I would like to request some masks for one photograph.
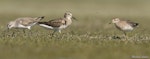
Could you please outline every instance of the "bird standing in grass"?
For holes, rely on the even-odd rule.
[[[67,12],[65,13],[63,18],[59,18],[51,20],[47,22],[38,22],[39,26],[40,26],[50,29],[50,30],[54,30],[54,33],[53,31],[52,36],[55,32],[59,31],[57,32],[61,33],[61,30],[66,28],[70,25],[72,24],[72,18],[75,19],[75,17],[73,17],[71,12]]]
[[[117,29],[121,30],[124,34],[126,37],[126,32],[129,31],[131,31],[140,24],[133,22],[129,20],[121,20],[118,18],[116,18],[112,20],[112,24],[113,22],[114,24],[115,25]]]

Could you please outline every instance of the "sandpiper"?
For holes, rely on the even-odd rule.
[[[17,18],[16,20],[12,21],[10,21],[7,25],[8,30],[9,29],[14,28],[23,28],[32,29],[30,28],[45,17],[43,16],[41,17],[37,17],[33,18],[31,17],[27,17]]]
[[[112,23],[114,23],[117,29],[121,30],[124,34],[126,37],[126,32],[129,31],[131,31],[140,24],[133,22],[129,20],[121,20],[118,18],[114,18],[116,19],[112,19]]]
[[[72,18],[75,19],[75,17],[73,17],[71,12],[67,12],[64,14],[64,18],[59,18],[51,20],[47,22],[38,22],[39,25],[48,29],[53,30],[55,31],[51,34],[53,35],[57,30],[60,34],[61,32],[61,30],[67,28],[70,24],[71,26],[72,21]]]

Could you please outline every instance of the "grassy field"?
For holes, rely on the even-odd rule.
[[[77,0],[61,0],[63,1],[55,0],[15,0],[11,1],[7,0],[0,0],[0,34],[0,59],[133,59],[135,58],[131,58],[135,56],[140,57],[144,56],[150,58],[150,29],[149,25],[150,19],[150,1],[146,0],[110,0],[112,1],[106,0],[81,0],[83,1]],[[54,18],[63,17],[63,14],[67,11],[71,11],[73,14],[78,20],[79,21],[73,21],[72,25],[66,29],[62,31],[62,34],[56,33],[55,36],[48,35],[53,32],[45,29],[36,25],[32,27],[31,32],[27,29],[25,34],[24,32],[23,34],[22,29],[13,29],[9,31],[5,31],[6,29],[6,25],[9,21],[14,20],[19,17],[30,17],[45,16],[45,19],[41,21],[47,21]],[[140,25],[134,31],[130,32],[127,33],[128,37],[128,41],[123,41],[124,37],[119,39],[114,37],[122,37],[123,33],[116,29],[113,25],[114,24],[108,24],[112,19],[117,17],[124,19],[131,20],[139,23]],[[15,32],[13,37],[12,35],[14,31]]]

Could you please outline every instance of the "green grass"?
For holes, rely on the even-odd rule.
[[[133,59],[130,57],[135,56],[146,56],[150,57],[150,29],[149,25],[150,19],[149,15],[150,15],[149,1],[143,0],[131,0],[133,1],[128,0],[124,1],[125,0],[114,0],[110,1],[104,0],[86,0],[88,1],[81,0],[83,1],[77,0],[66,0],[62,1],[52,0],[30,0],[32,1],[24,0],[22,1],[18,0],[10,1],[4,0],[0,0],[0,7],[2,7],[0,11],[0,34],[0,59]],[[44,29],[45,28],[40,27],[37,25],[32,27],[31,32],[27,29],[25,34],[24,32],[23,34],[22,29],[13,29],[9,31],[5,31],[6,29],[6,24],[10,21],[15,19],[19,17],[24,17],[29,16],[34,17],[39,16],[43,16],[47,17],[41,21],[47,21],[54,18],[63,17],[63,13],[68,10],[72,12],[74,16],[79,20],[77,21],[73,21],[73,24],[64,30],[63,30],[61,34],[57,33],[53,36],[49,35],[52,31]],[[114,24],[108,24],[114,17],[118,17],[122,19],[126,19],[134,21],[139,23],[141,25],[134,30],[134,31],[126,33],[128,34],[128,41],[123,41],[124,38],[118,39],[113,37],[122,37],[123,33],[116,29],[113,25]],[[15,32],[13,36],[12,37],[13,32]]]

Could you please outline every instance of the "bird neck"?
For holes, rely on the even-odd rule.
[[[71,16],[64,15],[64,18],[69,19],[71,19],[73,17]]]
[[[66,25],[70,25],[72,22],[72,20],[70,19],[66,19]]]
[[[71,17],[65,17],[66,19],[71,20]]]

